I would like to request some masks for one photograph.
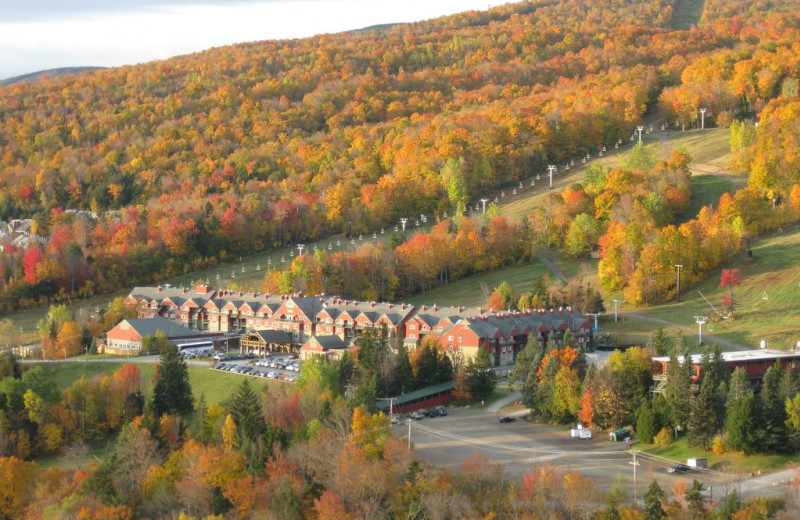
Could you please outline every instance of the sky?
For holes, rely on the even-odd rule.
[[[0,0],[0,79],[57,67],[94,66],[110,67],[140,63],[246,41],[297,38],[356,29],[379,24],[417,21],[468,10],[484,10],[499,3],[482,0],[244,0],[226,2],[219,0]]]

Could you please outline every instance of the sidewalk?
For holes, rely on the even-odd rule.
[[[518,391],[514,391],[505,397],[493,403],[493,404],[486,408],[485,412],[496,412],[500,411],[503,407],[516,401],[521,400],[522,396],[521,392]]]

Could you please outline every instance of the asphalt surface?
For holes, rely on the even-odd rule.
[[[744,497],[766,494],[780,494],[788,491],[790,481],[798,476],[799,471],[791,469],[767,475],[753,477],[710,470],[689,472],[675,475],[666,473],[670,464],[687,462],[665,459],[636,451],[636,472],[635,479],[633,462],[636,443],[610,442],[607,433],[595,432],[593,439],[577,439],[570,436],[569,427],[535,424],[525,420],[526,410],[509,414],[498,411],[480,410],[450,407],[446,417],[426,418],[411,422],[411,441],[420,459],[429,464],[454,471],[459,469],[462,462],[475,452],[482,452],[491,463],[500,464],[511,477],[518,478],[546,463],[564,473],[578,470],[583,475],[593,478],[599,490],[608,491],[619,477],[631,500],[635,494],[639,502],[653,479],[668,493],[675,481],[681,478],[689,484],[695,479],[704,484],[709,496],[717,499],[734,489],[739,490]],[[406,437],[410,428],[405,421],[392,427],[396,435]],[[517,422],[499,423],[498,418],[505,415],[517,415]]]

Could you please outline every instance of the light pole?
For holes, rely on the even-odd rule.
[[[405,232],[406,226],[407,223],[409,219],[405,217],[404,217],[400,219],[400,224],[401,222],[403,232]]]
[[[481,198],[480,201],[482,205],[482,211],[484,215],[486,211],[486,203],[487,203],[489,199],[485,198]]]
[[[702,327],[707,321],[707,317],[705,316],[695,316],[696,323],[699,325],[698,345],[702,345]]]
[[[620,300],[614,299],[616,300],[613,300],[615,306],[614,315],[614,321],[617,322],[618,320],[618,315],[619,303],[623,302]]]
[[[555,165],[548,165],[549,179],[549,186],[551,190],[553,186],[553,174],[557,169]]]
[[[701,130],[704,130],[704,118],[707,111],[708,110],[704,108],[700,108],[699,111],[701,115]]]
[[[305,244],[297,244],[298,252],[298,257],[302,256],[302,252],[305,247]]]
[[[638,140],[639,144],[642,144],[642,131],[644,130],[644,126],[638,126],[637,125],[636,130],[638,133]]]
[[[674,267],[676,268],[677,286],[676,296],[677,298],[677,302],[680,303],[680,276],[681,270],[683,266],[682,264],[675,264]]]

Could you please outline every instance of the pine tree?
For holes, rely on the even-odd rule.
[[[713,387],[712,377],[704,377],[701,386],[700,392],[693,401],[691,413],[689,421],[689,441],[690,445],[701,446],[707,451],[716,432],[716,414],[714,409],[713,396]]]
[[[645,399],[642,403],[637,411],[636,433],[640,441],[649,444],[651,444],[656,433],[655,420],[653,412],[649,401]]]
[[[763,424],[762,436],[763,448],[781,451],[786,450],[788,443],[786,424],[787,414],[786,416],[785,402],[780,395],[780,384],[783,377],[783,371],[780,360],[776,360],[775,364],[767,370],[763,380],[759,398],[759,409],[762,414]]]
[[[161,360],[158,366],[157,379],[153,392],[152,403],[152,409],[158,418],[164,414],[171,413],[181,415],[187,414],[193,410],[192,388],[189,382],[188,371],[185,360],[179,353],[178,348],[173,344],[168,342],[160,350]]]
[[[667,514],[664,510],[662,505],[666,498],[665,494],[658,484],[657,481],[653,480],[644,497],[644,512],[647,520],[661,520],[667,517]]]
[[[678,356],[674,351],[670,356],[667,368],[666,399],[670,415],[671,425],[680,429],[687,425],[691,409],[690,406],[690,380],[685,369],[685,365],[691,363],[686,357],[683,364],[678,361]]]
[[[466,367],[467,375],[467,385],[472,396],[477,400],[483,401],[494,391],[496,384],[496,377],[492,370],[488,353],[485,348],[479,348],[477,354],[474,359],[469,360]]]
[[[650,343],[652,348],[659,356],[663,356],[668,355],[669,351],[669,338],[664,328],[660,326],[655,332],[651,334],[650,339]]]
[[[397,387],[400,393],[408,392],[414,390],[414,379],[413,370],[410,361],[407,348],[404,346],[400,346],[396,359],[394,378]]]
[[[755,397],[749,387],[745,371],[741,368],[737,368],[731,378],[726,407],[726,418],[725,423],[726,443],[730,449],[743,452],[748,454],[757,450],[758,421]]]
[[[247,379],[244,379],[237,390],[232,396],[228,407],[232,417],[235,422],[238,434],[242,440],[246,439],[252,441],[256,439],[266,428],[266,421],[261,407],[260,400]]]

